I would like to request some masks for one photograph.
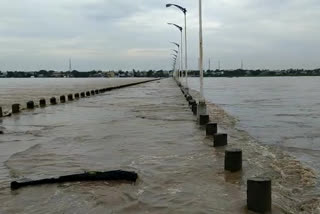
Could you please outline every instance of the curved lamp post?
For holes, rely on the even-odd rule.
[[[167,8],[173,6],[177,8],[184,13],[184,17],[185,31],[185,70],[186,84],[186,88],[188,88],[188,66],[187,49],[187,21],[186,17],[187,9],[179,5],[175,4],[169,4],[171,3],[167,4],[166,5]]]
[[[180,45],[178,43],[174,42],[169,42],[177,46],[177,47],[179,51]],[[179,72],[178,78],[180,78],[180,71]],[[181,70],[181,60],[180,63],[180,69],[179,70]]]
[[[172,23],[168,23],[168,25],[170,25],[174,26],[180,30],[181,35],[180,52],[181,50],[180,55],[180,62],[181,66],[180,69],[183,73],[183,47],[182,49],[183,39],[182,32],[183,28],[180,26],[176,24]]]

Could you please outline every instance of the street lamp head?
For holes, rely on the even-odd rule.
[[[184,29],[180,26],[176,24],[172,23],[167,23],[168,25],[172,25],[176,27],[182,32],[182,29]]]
[[[185,15],[187,11],[186,8],[181,7],[180,5],[174,4],[166,4],[166,6],[167,8],[173,6],[178,7],[176,8],[180,9]]]
[[[177,54],[178,54],[178,51],[174,49],[170,49],[173,51]]]
[[[178,43],[174,42],[170,42],[170,43],[175,44],[179,49],[180,45]]]

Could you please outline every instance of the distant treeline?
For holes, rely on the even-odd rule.
[[[271,70],[259,70],[261,69],[255,70],[246,70],[242,69],[232,70],[210,70],[204,71],[204,76],[207,77],[255,77],[262,76],[260,77],[269,76],[320,76],[320,68],[318,69],[310,70],[298,69],[278,70],[275,71]],[[199,75],[199,70],[188,71],[189,76],[198,77]]]
[[[5,78],[29,78],[33,77],[38,78],[53,78],[70,77],[77,78],[100,77],[154,77],[169,77],[171,73],[170,71],[157,70],[157,71],[153,70],[145,71],[138,71],[134,70],[130,71],[121,71],[123,70],[115,71],[104,71],[98,70],[86,71],[82,71],[80,72],[76,70],[70,71],[60,71],[48,70],[50,71],[45,70],[41,70],[39,71],[31,71],[27,72],[23,71],[13,71],[1,72],[0,70],[0,77]]]
[[[85,71],[80,72],[76,70],[70,71],[63,71],[45,70],[25,72],[23,71],[14,71],[0,72],[0,78],[27,78],[34,77],[39,78],[43,77],[48,78],[75,77],[74,78],[102,77],[167,77],[172,76],[172,71],[158,70],[141,71],[132,69],[132,71],[103,71],[99,70]],[[277,70],[246,70],[242,69],[232,70],[210,70],[204,71],[204,76],[207,77],[252,77],[279,76],[320,76],[320,67],[319,69],[309,70],[299,69]],[[199,70],[192,70],[188,72],[188,76],[195,77],[199,77]]]

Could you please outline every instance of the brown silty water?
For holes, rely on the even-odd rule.
[[[224,156],[224,148],[216,149],[212,148],[212,139],[205,137],[205,131],[199,127],[183,96],[173,80],[164,80],[108,92],[91,98],[21,113],[10,118],[0,120],[5,133],[0,140],[0,200],[1,204],[0,213],[246,213],[246,178],[261,175],[273,178],[273,213],[317,213],[318,203],[313,193],[315,184],[314,173],[287,155],[258,144],[246,133],[233,128],[237,121],[215,105],[209,104],[211,119],[218,122],[220,130],[229,134],[230,147],[241,147],[244,152],[244,170],[240,173],[231,174],[224,172],[223,164]],[[15,191],[9,189],[10,181],[18,179],[37,179],[96,170],[101,171],[119,169],[136,171],[139,175],[139,181],[134,184],[107,182],[88,182],[68,183],[57,185],[46,185],[25,188]]]
[[[63,95],[67,96],[69,94],[79,93],[103,88],[118,86],[150,79],[151,78],[22,78],[4,78],[0,80],[0,106],[2,106],[3,110],[7,112],[11,110],[11,104],[17,103],[21,105],[21,108],[26,108],[26,103],[32,99],[36,105],[39,104],[39,100],[43,98],[47,99],[47,103],[49,103],[49,98],[55,96],[59,101],[59,96]]]

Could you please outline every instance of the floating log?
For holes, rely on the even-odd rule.
[[[119,181],[119,180],[135,182],[136,181],[138,177],[137,173],[129,171],[117,170],[113,170],[115,171],[97,172],[88,172],[80,174],[76,174],[58,177],[59,178],[51,178],[38,180],[21,182],[15,181],[11,182],[11,189],[14,190],[27,186],[33,186],[45,184],[51,184],[68,182],[89,181],[105,181],[110,180]]]

